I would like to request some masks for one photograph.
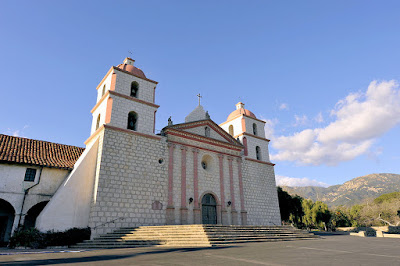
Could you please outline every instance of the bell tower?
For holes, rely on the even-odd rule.
[[[142,70],[134,66],[135,60],[128,57],[121,64],[111,67],[105,76],[97,87],[97,99],[96,104],[91,111],[93,117],[92,121],[91,136],[100,128],[104,125],[126,130],[130,130],[151,135],[155,135],[155,115],[159,105],[155,105],[155,90],[158,83],[154,80],[148,79]]]
[[[226,121],[219,125],[222,127],[222,128],[235,138],[239,140],[245,147],[244,153],[245,157],[259,161],[270,162],[268,148],[269,140],[265,138],[264,126],[266,122],[256,118],[256,117],[252,112],[244,108],[245,104],[241,102],[236,103],[236,110],[231,113],[228,117]]]

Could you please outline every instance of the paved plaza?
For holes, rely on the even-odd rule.
[[[14,250],[0,249],[0,265],[43,265],[62,264],[66,265],[73,264],[96,265],[227,265],[231,266],[236,265],[400,265],[400,239],[368,238],[362,238],[345,235],[332,235],[316,240],[252,243],[214,248],[166,248],[154,247],[127,249],[99,250],[66,250],[62,252],[55,250]]]

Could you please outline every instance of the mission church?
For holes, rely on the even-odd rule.
[[[29,223],[42,231],[52,230],[59,231],[75,227],[90,227],[94,236],[112,231],[120,227],[131,227],[143,225],[188,224],[257,225],[280,225],[281,221],[275,181],[274,164],[269,161],[268,141],[264,131],[265,122],[259,119],[239,102],[223,124],[216,124],[200,104],[186,117],[184,123],[175,124],[169,119],[168,124],[159,134],[155,133],[156,112],[159,107],[155,102],[156,81],[147,78],[143,71],[134,66],[134,59],[126,58],[122,64],[111,67],[97,87],[97,101],[91,112],[93,117],[90,137],[85,141],[86,149],[77,147],[15,137],[0,134],[0,177],[5,181],[0,186],[0,217],[8,217],[2,220],[5,228],[2,236],[4,241],[18,225]],[[37,208],[35,212],[28,213],[33,207]],[[11,196],[11,189],[18,191]]]

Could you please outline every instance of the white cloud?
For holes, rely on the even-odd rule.
[[[310,186],[314,186],[327,187],[331,185],[318,181],[314,179],[304,178],[298,178],[288,177],[284,176],[276,175],[276,182],[278,186],[286,186],[295,187]]]
[[[282,103],[279,107],[280,110],[288,110],[289,108],[288,104],[286,103]]]
[[[394,81],[384,81],[382,82],[372,81],[365,93],[354,93],[350,94],[344,99],[339,101],[331,112],[331,115],[337,119],[324,128],[307,129],[289,136],[270,137],[273,139],[272,146],[279,151],[270,158],[279,161],[295,161],[301,164],[319,165],[324,164],[331,165],[335,165],[343,161],[348,161],[368,152],[375,139],[379,137],[395,126],[400,123],[400,92],[398,84]]]
[[[25,125],[22,129],[15,129],[7,128],[7,130],[6,134],[11,135],[15,137],[25,137],[23,132],[27,127],[28,129],[29,125]]]
[[[313,119],[318,123],[320,123],[324,122],[324,120],[323,116],[321,112],[317,113],[319,114]]]
[[[295,119],[296,121],[293,126],[299,126],[307,124],[308,120],[308,117],[305,115],[300,116],[296,115],[295,114]]]

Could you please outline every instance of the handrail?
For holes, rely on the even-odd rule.
[[[117,217],[119,218],[106,222],[94,227],[93,229],[96,229],[107,224],[112,223],[113,223],[118,220],[124,220],[125,217]]]

